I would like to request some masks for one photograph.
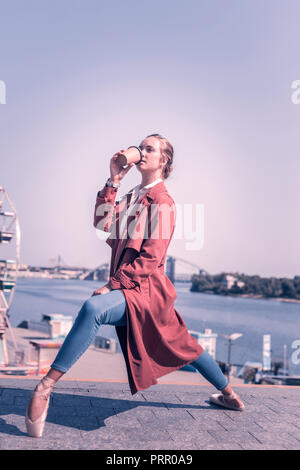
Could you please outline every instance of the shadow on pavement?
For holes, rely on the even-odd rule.
[[[206,406],[176,403],[149,401],[139,401],[123,399],[109,398],[90,395],[75,395],[64,393],[56,393],[54,390],[51,395],[47,418],[46,422],[86,431],[92,431],[106,426],[105,420],[114,416],[120,416],[124,413],[137,407],[145,409],[181,409],[214,410],[220,408],[207,401],[208,405]],[[25,418],[26,408],[31,397],[33,390],[29,390],[12,388],[2,388],[0,399],[0,432],[6,434],[18,436],[28,436],[15,426],[6,421],[1,416],[7,416],[11,414],[21,416]],[[153,413],[153,418],[155,421],[156,417]],[[133,418],[128,416],[129,421]]]

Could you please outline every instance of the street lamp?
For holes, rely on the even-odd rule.
[[[286,376],[287,374],[287,346],[288,345],[284,344],[284,358],[283,363],[284,361],[284,366],[283,375]]]
[[[228,382],[230,379],[231,359],[231,352],[232,342],[243,335],[244,334],[238,333],[232,333],[234,334],[228,335],[223,334],[221,335],[227,339],[228,339],[228,355],[227,368],[227,372]]]

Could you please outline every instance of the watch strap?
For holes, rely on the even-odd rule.
[[[106,182],[106,186],[110,187],[117,188],[120,186],[120,183],[115,183],[111,182],[110,178],[108,178],[108,180]]]

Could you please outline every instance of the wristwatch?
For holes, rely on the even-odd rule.
[[[117,188],[120,186],[120,183],[115,183],[111,182],[110,178],[109,177],[106,183],[106,186],[110,187]]]

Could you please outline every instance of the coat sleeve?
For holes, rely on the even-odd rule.
[[[97,194],[94,213],[94,227],[100,230],[110,233],[110,236],[106,239],[106,243],[112,248],[115,239],[118,237],[117,232],[119,229],[120,207],[120,201],[115,201],[117,193],[118,188],[109,187],[105,185]]]
[[[94,213],[94,227],[105,232],[109,232],[112,225],[115,220],[116,212],[115,205],[115,201],[117,193],[117,188],[109,187],[105,185],[97,194]]]
[[[154,272],[161,263],[166,253],[169,244],[173,235],[175,224],[176,213],[175,205],[170,203],[169,198],[161,204],[150,205],[148,209],[147,231],[146,233],[147,237],[143,241],[140,252],[137,257],[131,263],[132,257],[131,248],[126,249],[121,265],[114,275],[110,277],[109,284],[112,289],[130,289],[140,285],[140,280],[149,276]]]

